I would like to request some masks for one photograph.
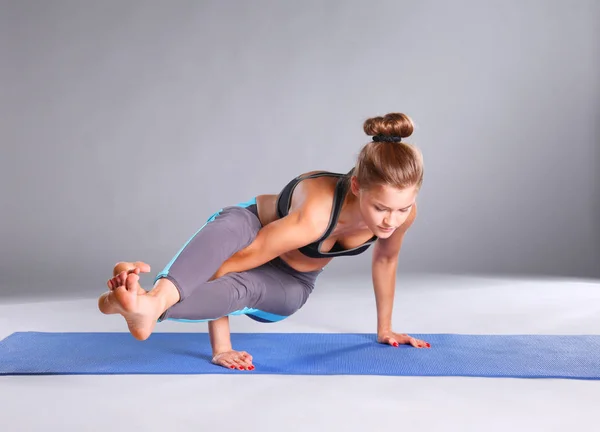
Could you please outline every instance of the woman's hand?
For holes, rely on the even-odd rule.
[[[244,351],[236,351],[232,350],[230,351],[222,352],[215,355],[212,360],[212,363],[228,368],[232,369],[247,370],[252,370],[255,368],[252,363],[252,356]]]
[[[377,343],[388,344],[396,347],[402,344],[409,344],[417,348],[430,348],[430,344],[422,340],[416,339],[406,334],[395,333],[391,331],[379,333],[378,332]]]

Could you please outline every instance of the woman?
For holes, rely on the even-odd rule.
[[[294,313],[305,304],[321,271],[335,257],[361,254],[373,244],[372,275],[376,300],[378,342],[392,345],[409,344],[415,347],[430,347],[427,342],[392,332],[391,321],[398,255],[404,235],[415,219],[417,209],[415,201],[423,180],[422,154],[414,147],[400,140],[412,134],[414,126],[410,118],[402,113],[390,113],[385,116],[368,119],[363,126],[365,133],[374,139],[361,150],[355,167],[347,174],[313,171],[295,178],[277,195],[260,195],[250,201],[221,209],[204,224],[156,277],[153,289],[147,293],[139,284],[139,272],[150,272],[150,267],[144,262],[119,262],[113,270],[113,278],[108,281],[109,290],[99,298],[99,309],[106,314],[119,313],[124,317],[133,336],[141,341],[148,338],[157,322],[167,320],[208,321],[214,363],[225,367],[254,370],[251,354],[233,350],[230,339],[228,316],[244,314],[260,322],[276,322]]]

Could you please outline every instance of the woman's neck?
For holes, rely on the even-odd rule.
[[[364,221],[361,213],[358,198],[349,190],[344,200],[336,226],[334,233],[335,232],[341,234],[351,234],[367,230],[367,226]]]

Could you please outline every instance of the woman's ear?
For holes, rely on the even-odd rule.
[[[353,175],[351,178],[351,189],[352,193],[356,196],[358,196],[360,189],[360,187],[358,183],[357,177]]]

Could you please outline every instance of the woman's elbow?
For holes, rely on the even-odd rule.
[[[373,263],[374,265],[383,266],[387,266],[393,268],[397,267],[398,261],[398,255],[391,255],[378,253],[374,253],[373,256]]]

